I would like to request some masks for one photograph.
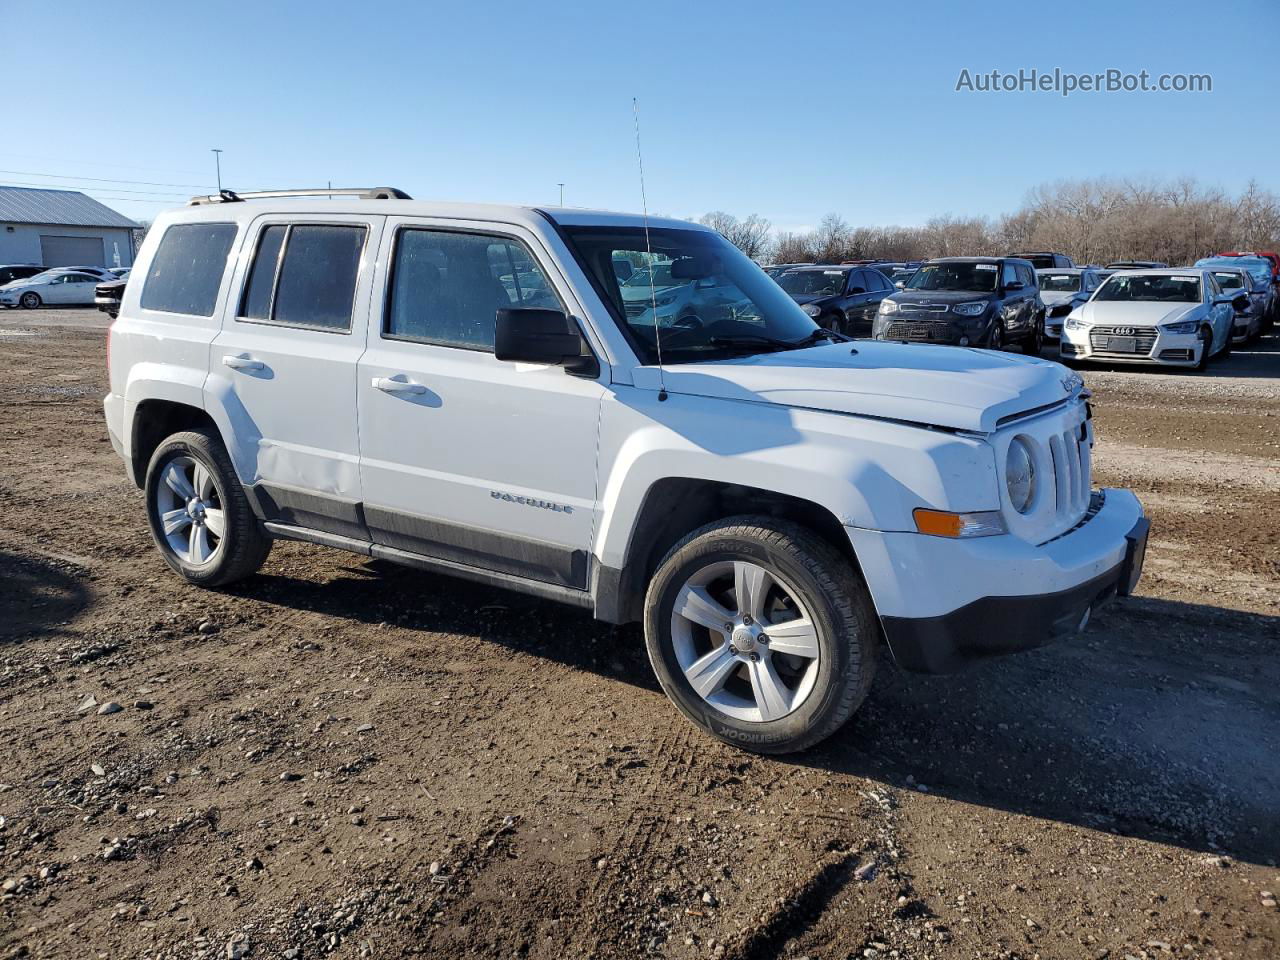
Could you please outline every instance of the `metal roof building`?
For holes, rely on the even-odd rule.
[[[77,191],[17,187],[0,185],[0,264],[37,264],[47,266],[131,266],[133,259],[132,231],[141,227],[131,219]]]

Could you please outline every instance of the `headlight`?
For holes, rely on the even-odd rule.
[[[1012,506],[1020,513],[1026,513],[1034,500],[1036,491],[1036,473],[1031,450],[1027,442],[1019,436],[1010,445],[1006,459],[1006,485]]]
[[[656,298],[655,303],[658,307],[668,306],[675,302],[677,298],[677,296],[673,294]]]
[[[818,317],[821,313],[821,308],[813,304],[806,304],[802,306],[802,310],[810,317]]]
[[[898,312],[900,306],[894,301],[886,299],[881,301],[878,312],[881,315],[888,315]]]
[[[1090,325],[1080,317],[1073,314],[1068,316],[1064,323],[1065,329],[1072,330],[1081,330],[1086,328]]]
[[[1160,328],[1166,332],[1176,334],[1191,334],[1196,332],[1199,327],[1199,321],[1195,320],[1187,320],[1164,325]]]
[[[951,308],[954,313],[964,316],[968,316],[972,317],[979,316],[988,308],[988,301],[977,301],[973,302],[954,304]]]

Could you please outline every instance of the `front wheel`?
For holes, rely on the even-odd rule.
[[[994,350],[1003,350],[1003,326],[1001,321],[997,318],[988,339],[988,348]]]
[[[41,306],[42,300],[38,294],[32,291],[29,291],[21,295],[19,301],[22,307],[29,309],[35,309]]]
[[[1208,366],[1212,349],[1212,331],[1207,327],[1203,327],[1199,338],[1201,342],[1201,353],[1199,358],[1193,369],[1198,372],[1204,371]]]
[[[255,573],[265,560],[273,543],[254,515],[220,438],[211,430],[199,429],[177,433],[162,442],[150,459],[144,487],[150,528],[155,542],[167,564],[183,578],[196,585],[208,587],[223,586]]]
[[[736,517],[704,526],[675,545],[660,565],[648,589],[645,606],[645,637],[650,660],[665,692],[692,722],[719,739],[763,754],[801,751],[833,734],[865,699],[875,668],[878,628],[868,591],[848,560],[829,544],[801,526],[767,517]]]

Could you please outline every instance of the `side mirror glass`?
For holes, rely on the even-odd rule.
[[[1024,284],[1020,281],[1015,281],[1005,284],[1005,291],[1016,291],[1024,288]]]

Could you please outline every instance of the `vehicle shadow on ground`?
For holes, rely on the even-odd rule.
[[[1261,862],[1280,859],[1280,761],[1280,658],[1280,618],[1149,598],[1134,598],[1101,614],[1086,634],[1035,651],[982,663],[958,675],[925,676],[897,670],[886,651],[869,699],[844,729],[810,752],[777,761],[844,773],[974,804]],[[475,584],[389,565],[354,563],[339,578],[324,583],[277,575],[258,575],[233,590],[261,601],[370,624],[391,623],[403,629],[467,635],[652,691],[658,691],[638,626],[616,628],[594,621],[588,612]]]
[[[956,800],[1213,853],[1220,852],[1271,864],[1280,858],[1280,700],[1274,693],[1279,683],[1280,618],[1142,597],[1111,607],[1086,634],[1036,651],[991,661],[951,676],[910,675],[886,662],[865,705],[841,734],[793,762],[864,776],[906,789],[921,789]]]
[[[31,637],[63,634],[60,625],[74,617],[90,603],[91,593],[86,583],[70,567],[13,553],[0,549],[0,645]]]

